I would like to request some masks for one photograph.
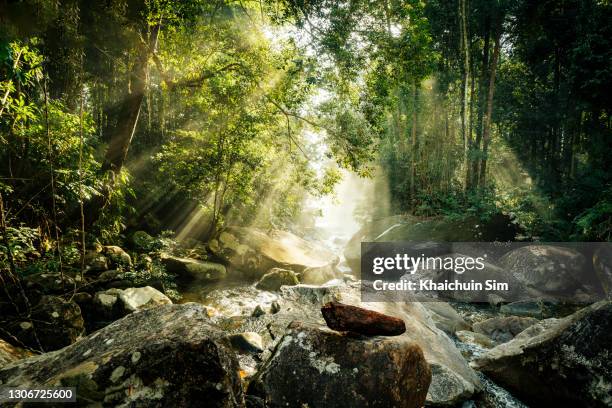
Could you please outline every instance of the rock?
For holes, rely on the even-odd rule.
[[[428,249],[431,255],[438,255],[450,252],[448,246],[445,242],[474,242],[509,241],[513,239],[519,231],[517,226],[510,217],[502,214],[495,214],[487,222],[483,222],[477,217],[469,217],[459,220],[444,218],[431,218],[427,219],[410,216],[392,216],[373,221],[362,228],[350,239],[345,248],[344,253],[347,263],[356,276],[360,276],[361,242],[389,242],[410,241],[422,243],[429,242],[436,245]]]
[[[30,387],[43,384],[47,387],[78,386],[77,406],[110,406],[157,407],[200,406],[204,401],[207,407],[236,407],[244,405],[241,381],[239,377],[237,359],[225,334],[211,323],[204,306],[193,304],[167,305],[131,314],[72,345],[61,350],[22,360],[0,370],[0,383],[6,386]]]
[[[487,348],[491,348],[495,346],[495,342],[484,334],[476,332],[465,330],[460,330],[455,333],[456,336],[461,342],[474,345],[481,347]]]
[[[256,375],[250,384],[248,393],[259,396],[272,406],[353,407],[388,406],[417,407],[423,406],[431,379],[431,372],[420,348],[415,344],[400,338],[351,338],[318,326],[295,322],[291,324],[288,332],[283,336],[273,354]]]
[[[515,278],[527,286],[547,294],[572,295],[576,289],[581,288],[581,279],[584,279],[586,267],[586,260],[580,252],[570,248],[546,245],[529,245],[512,250],[499,259],[500,266],[513,274]]]
[[[254,332],[245,332],[236,334],[230,336],[230,341],[233,347],[238,350],[242,352],[253,353],[261,353],[264,349],[262,337],[258,333]]]
[[[278,313],[281,309],[280,305],[277,301],[273,301],[271,304],[270,311],[271,314],[274,314]]]
[[[334,279],[342,278],[342,273],[336,270],[335,266],[329,264],[319,267],[309,267],[303,270],[300,277],[300,282],[306,284],[324,284]]]
[[[276,230],[268,232],[253,228],[239,227],[228,227],[220,233],[218,237],[210,241],[209,246],[213,253],[250,277],[258,278],[272,268],[277,267],[289,269],[300,272],[309,267],[322,267],[328,264],[334,264],[338,262],[337,257],[330,251],[321,246],[303,239],[289,232]]]
[[[20,342],[29,347],[37,350],[42,347],[43,351],[49,351],[58,349],[74,343],[84,332],[84,322],[81,313],[80,307],[73,301],[67,301],[58,296],[45,295],[40,300],[37,305],[33,307],[32,312],[31,320],[26,320],[9,325],[7,331],[13,334]]]
[[[451,335],[461,330],[470,330],[470,324],[464,320],[462,316],[449,304],[445,302],[437,301],[435,302],[424,302],[423,306],[429,310],[432,319],[435,323],[436,327],[448,334]]]
[[[278,268],[272,268],[269,272],[262,276],[262,277],[256,285],[256,289],[271,291],[278,291],[282,285],[287,285],[292,286],[300,283],[296,274],[292,271],[284,269]]]
[[[154,250],[157,244],[156,240],[150,235],[146,231],[139,230],[132,234],[131,240],[134,246],[138,249],[146,251],[150,251]]]
[[[49,294],[59,294],[68,292],[74,289],[75,283],[74,279],[66,274],[54,273],[37,273],[39,274],[28,275],[24,280],[28,290],[38,290],[42,293]]]
[[[86,267],[86,272],[99,272],[104,271],[109,269],[108,259],[101,253],[97,250],[88,250],[85,254],[84,260]]]
[[[107,257],[110,262],[110,266],[116,267],[125,266],[132,266],[132,261],[130,255],[118,246],[104,246],[102,250],[103,255]]]
[[[347,331],[370,336],[395,336],[403,334],[406,330],[405,324],[403,320],[359,307],[347,305],[336,302],[329,302],[322,306],[321,311],[328,327],[334,330],[341,331]]]
[[[129,288],[124,290],[115,288],[95,294],[93,300],[95,315],[102,317],[103,324],[120,318],[135,311],[168,304],[172,304],[172,302],[167,296],[150,286],[136,288]]]
[[[472,324],[474,332],[483,334],[498,343],[503,343],[509,341],[521,332],[530,326],[538,322],[537,319],[530,317],[525,317],[511,316],[505,317],[496,317]]]
[[[495,347],[473,362],[475,367],[530,405],[537,406],[554,406],[603,407],[612,405],[612,366],[610,362],[610,356],[612,345],[612,302],[602,301],[581,310],[567,317],[546,323],[547,327],[532,326],[510,341]]]
[[[539,318],[548,317],[550,313],[550,309],[544,302],[540,301],[532,301],[524,300],[502,305],[500,308],[500,312],[504,314],[510,315],[523,316],[534,317]]]
[[[224,265],[207,261],[203,261],[187,258],[183,258],[167,255],[162,255],[162,262],[169,273],[176,274],[179,280],[188,281],[217,281],[223,279],[227,275],[227,271]]]
[[[33,353],[18,347],[16,347],[0,339],[0,369],[16,361],[29,357],[33,355]]]
[[[122,303],[125,310],[131,312],[147,308],[154,307],[166,304],[172,304],[172,301],[167,296],[155,289],[147,285],[146,287],[126,289],[120,292],[119,299]]]
[[[266,314],[266,313],[260,305],[257,305],[253,311],[251,315],[251,316],[256,318],[262,316]]]
[[[608,243],[602,243],[593,254],[593,266],[598,279],[604,292],[609,299],[612,299],[612,246]]]
[[[480,382],[475,371],[470,368],[451,338],[437,327],[426,304],[417,302],[394,303],[374,302],[362,302],[360,286],[358,282],[338,282],[319,286],[311,285],[283,286],[279,292],[261,292],[250,286],[212,291],[208,297],[211,305],[220,311],[221,316],[233,316],[229,318],[220,317],[219,325],[231,327],[233,333],[255,331],[263,338],[266,349],[262,355],[264,359],[272,352],[280,340],[287,332],[288,325],[295,320],[320,326],[326,325],[320,310],[325,303],[333,301],[365,308],[402,319],[406,326],[406,333],[391,339],[402,339],[406,342],[418,344],[423,351],[425,358],[432,368],[432,381],[427,398],[427,405],[448,406],[459,405],[480,390]],[[271,309],[275,301],[281,309],[275,314],[264,314],[256,318],[250,317],[256,305],[265,310]]]

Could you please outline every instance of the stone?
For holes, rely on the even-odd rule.
[[[370,336],[395,336],[403,334],[406,330],[404,321],[398,318],[390,316],[370,310],[355,306],[346,305],[336,302],[328,302],[320,309],[329,328],[339,331],[347,331]]]
[[[423,306],[429,310],[432,319],[435,323],[436,327],[448,334],[451,335],[461,330],[470,330],[470,324],[464,320],[464,319],[449,303],[438,301],[435,302],[424,302]]]
[[[94,295],[93,302],[95,313],[92,315],[102,317],[102,323],[106,323],[120,318],[130,313],[140,310],[173,303],[168,297],[154,288],[147,286],[146,287],[122,289],[113,288],[102,292],[98,292]]]
[[[278,291],[282,285],[287,285],[292,286],[300,283],[296,273],[290,270],[279,268],[274,268],[261,277],[261,278],[256,285],[256,289],[271,291]]]
[[[272,406],[353,407],[387,406],[420,407],[424,405],[431,378],[431,371],[419,346],[400,337],[386,338],[373,337],[363,338],[348,337],[320,326],[294,322],[289,327],[289,331],[283,336],[271,357],[261,368],[249,385],[248,393],[259,397]]]
[[[6,331],[10,333],[21,343],[33,349],[45,351],[56,350],[76,342],[80,336],[84,334],[84,322],[79,305],[73,301],[67,301],[58,296],[44,295],[32,309],[31,319],[6,325]]]
[[[612,405],[612,366],[610,362],[612,343],[612,301],[601,301],[564,318],[538,323],[528,328],[513,339],[488,351],[473,362],[473,366],[485,374],[529,405],[536,406],[576,406],[603,407]]]
[[[333,253],[322,246],[313,242],[307,241],[289,232],[277,230],[265,231],[254,228],[242,227],[229,227],[221,231],[218,236],[209,242],[210,250],[217,256],[249,277],[259,278],[272,268],[276,267],[288,269],[298,272],[310,267],[322,267],[329,264],[336,264],[339,260]]]
[[[100,251],[96,250],[88,250],[85,254],[84,260],[86,267],[86,272],[101,272],[109,269],[109,265],[108,260]]]
[[[426,400],[427,406],[454,406],[468,400],[481,389],[481,383],[475,371],[470,368],[453,340],[448,335],[438,328],[426,303],[414,302],[362,302],[359,282],[337,282],[333,284],[284,286],[277,292],[264,292],[256,290],[252,285],[238,288],[212,290],[207,298],[211,305],[220,311],[219,324],[234,333],[249,331],[255,331],[263,338],[267,348],[261,356],[265,356],[278,345],[280,340],[286,333],[291,322],[298,321],[325,327],[325,323],[320,310],[324,304],[333,301],[365,308],[402,319],[406,326],[406,332],[399,336],[392,337],[388,339],[402,339],[407,342],[416,343],[421,349],[432,370],[432,380]],[[266,313],[255,319],[250,316],[257,304],[263,311],[271,309],[275,301],[281,309],[275,314]]]
[[[177,279],[184,281],[217,281],[223,279],[228,274],[225,266],[217,263],[186,258],[177,257],[169,255],[162,255],[162,261],[168,272],[177,275]]]
[[[156,240],[150,235],[144,231],[140,230],[136,231],[132,234],[131,240],[135,247],[138,249],[146,251],[150,251],[154,250],[157,244]]]
[[[571,248],[547,245],[527,245],[513,250],[501,257],[499,261],[500,266],[513,274],[515,278],[525,285],[545,294],[554,294],[572,296],[575,290],[581,287],[581,280],[585,278],[586,260],[581,253]]]
[[[102,250],[103,255],[107,257],[110,262],[110,266],[117,267],[126,266],[128,267],[132,265],[132,261],[130,255],[118,246],[108,245],[110,246],[104,246]]]
[[[473,332],[484,334],[497,343],[503,343],[511,340],[518,334],[530,326],[531,326],[539,321],[533,317],[503,316],[499,317],[495,317],[479,322],[473,324]]]
[[[472,242],[511,241],[519,232],[519,228],[508,215],[501,214],[494,214],[487,222],[483,222],[477,217],[468,217],[458,220],[453,220],[446,218],[422,218],[406,215],[398,215],[375,220],[367,224],[350,238],[344,250],[344,255],[348,265],[356,276],[360,276],[361,242],[389,242],[410,241],[422,243],[427,242],[435,244],[427,250],[430,255],[441,255],[449,252],[449,246],[444,242]]]
[[[42,293],[47,294],[62,294],[74,290],[75,284],[74,279],[66,274],[54,273],[48,273],[40,273],[27,276],[24,280],[27,290],[38,290]]]
[[[300,277],[300,282],[306,284],[313,284],[317,285],[324,284],[334,279],[342,278],[343,274],[339,271],[331,264],[329,264],[319,267],[310,267],[306,268],[301,272]]]
[[[490,338],[484,334],[476,332],[465,330],[461,330],[454,333],[461,342],[474,345],[485,348],[491,348],[495,346],[495,342]]]
[[[192,303],[180,305],[165,305],[131,314],[63,349],[22,360],[0,370],[0,384],[11,387],[34,387],[43,384],[47,387],[78,387],[77,406],[123,406],[144,407],[199,406],[203,403],[212,407],[238,407],[244,405],[243,393],[236,356],[225,333],[212,323],[203,306]]]

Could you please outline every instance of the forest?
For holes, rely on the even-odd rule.
[[[133,326],[121,326],[141,304],[197,302],[224,312],[233,297],[250,298],[235,286],[257,282],[257,290],[279,291],[280,285],[322,285],[330,279],[359,280],[359,243],[366,240],[483,241],[608,243],[612,237],[612,5],[606,0],[25,0],[1,0],[0,5],[0,343],[0,350],[21,357],[90,344],[90,333],[114,329],[119,336]],[[285,386],[268,379],[273,368],[287,363],[279,355],[276,366],[240,360],[240,380],[254,378],[245,395],[228,381],[218,406],[254,406],[259,397],[275,406]],[[477,378],[467,366],[460,376],[474,386],[451,396],[428,394],[427,406],[454,406],[471,398],[479,406],[511,406],[475,398],[483,388],[499,396],[498,384]],[[43,375],[6,370],[0,352],[0,384],[34,385]],[[78,402],[98,402],[104,386],[69,380],[61,385],[83,387]],[[543,397],[494,378],[519,399],[536,407]],[[242,306],[273,317],[282,297],[262,309],[260,294]],[[568,257],[593,258],[595,272],[612,259],[609,246],[607,250]],[[158,406],[200,406],[180,391],[173,392],[177,402]],[[612,275],[607,268],[597,292],[612,294]],[[129,404],[106,389],[104,406]],[[606,389],[591,394],[593,406],[605,406]],[[214,394],[208,386],[194,384],[201,396]],[[172,338],[170,326],[159,327],[160,338]],[[183,311],[177,307],[167,321],[180,321]],[[238,322],[224,323],[225,331],[238,331]],[[565,310],[537,317],[563,317],[571,312]],[[336,229],[320,228],[322,220],[331,220]],[[419,406],[424,403],[404,400],[400,406]],[[140,330],[132,341],[148,342]],[[455,307],[463,317],[477,313]],[[603,328],[601,346],[612,332]],[[284,329],[287,323],[280,317],[273,322]],[[143,288],[154,292],[127,295]],[[155,374],[155,362],[145,362]],[[131,406],[148,406],[145,399]]]

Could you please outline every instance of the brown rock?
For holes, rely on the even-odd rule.
[[[336,302],[330,302],[322,306],[321,311],[328,327],[334,330],[341,331],[349,331],[361,334],[373,336],[379,335],[388,336],[395,336],[403,334],[406,330],[404,320],[370,310],[354,306],[346,305]]]

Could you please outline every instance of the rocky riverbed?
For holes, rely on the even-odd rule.
[[[39,276],[29,277],[25,286],[33,301],[37,319],[14,320],[4,328],[0,349],[0,384],[12,386],[77,386],[81,406],[238,406],[261,407],[294,406],[328,407],[385,406],[412,407],[422,406],[503,407],[543,406],[550,401],[574,406],[603,407],[612,405],[612,372],[609,355],[612,344],[612,302],[602,301],[588,305],[563,305],[540,301],[476,305],[456,302],[361,302],[360,281],[344,267],[342,257],[318,244],[285,232],[266,233],[253,229],[231,227],[206,248],[215,258],[206,260],[171,253],[159,257],[167,269],[178,276],[183,297],[178,305],[163,293],[164,287],[152,281],[138,287],[120,267],[132,263],[132,256],[118,247],[101,248],[88,258],[88,269],[82,290],[67,296],[61,291],[79,277]],[[396,336],[368,336],[329,329],[320,310],[328,301],[358,306],[402,320],[406,331]],[[529,259],[523,248],[517,255],[505,254],[504,268],[512,268],[514,258]],[[551,263],[560,256],[550,250]]]

